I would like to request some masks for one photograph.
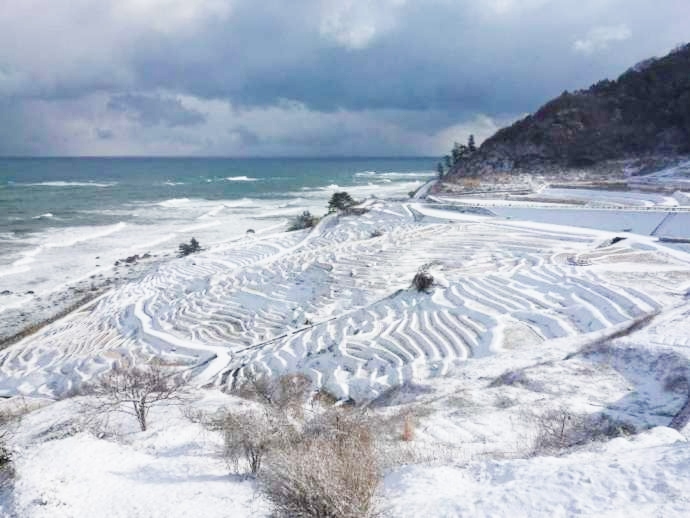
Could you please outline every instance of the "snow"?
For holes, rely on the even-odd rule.
[[[555,210],[543,210],[537,222],[464,213],[417,200],[397,203],[371,199],[366,215],[325,217],[314,230],[286,233],[269,231],[212,246],[198,254],[159,263],[146,274],[113,289],[91,303],[0,352],[0,392],[9,398],[1,406],[33,406],[9,435],[17,474],[13,491],[0,497],[0,508],[9,516],[33,517],[142,516],[268,516],[271,512],[253,480],[230,475],[221,454],[222,436],[185,417],[185,408],[211,413],[248,403],[227,394],[234,380],[256,372],[276,376],[299,371],[335,395],[369,405],[374,416],[402,412],[415,416],[414,460],[387,468],[376,500],[384,516],[687,516],[690,512],[690,425],[667,428],[687,402],[690,373],[690,255],[658,242],[647,221],[632,233],[613,232],[606,224],[585,228],[598,212],[579,208],[564,222]],[[90,396],[69,397],[120,360],[144,365],[153,357],[186,371],[192,379],[183,404],[162,406],[153,410],[148,431],[140,432],[126,416],[95,417],[90,412]],[[576,416],[604,417],[635,431],[632,435],[580,444],[560,452],[534,452],[539,415],[561,408]],[[423,264],[437,281],[429,293],[417,293],[409,284]],[[673,217],[660,227],[667,233],[683,226]],[[664,220],[663,211],[648,214]]]
[[[434,516],[444,517],[457,516],[490,517],[530,516],[535,517],[601,516],[614,517],[683,516],[690,507],[690,500],[687,495],[690,466],[690,449],[685,439],[676,432],[665,428],[658,428],[641,435],[639,440],[615,440],[602,451],[577,453],[564,457],[542,457],[502,461],[473,462],[466,466],[409,466],[386,476],[384,493],[388,515],[402,517],[428,516],[432,508]],[[625,442],[624,448],[618,451],[618,442]]]
[[[60,401],[27,417],[16,439],[19,449],[16,464],[17,477],[14,494],[14,514],[20,517],[84,517],[103,516],[128,518],[139,517],[227,516],[229,512],[238,517],[267,515],[266,504],[256,497],[256,488],[251,480],[229,475],[227,467],[221,456],[222,442],[219,434],[214,434],[183,418],[179,408],[171,407],[155,413],[151,420],[154,426],[147,432],[126,431],[100,439],[91,431],[76,431],[84,428],[85,401]],[[112,431],[117,427],[110,421],[105,429]]]

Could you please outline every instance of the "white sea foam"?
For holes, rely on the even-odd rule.
[[[243,176],[235,176],[227,177],[224,179],[228,181],[241,182],[249,182],[258,181],[258,179],[242,175]]]
[[[215,217],[219,214],[226,208],[225,205],[219,205],[207,212],[198,217],[197,219],[201,220]]]
[[[128,226],[123,221],[116,224],[100,227],[91,227],[90,232],[84,232],[84,230],[78,227],[79,230],[73,233],[74,235],[70,237],[62,236],[54,241],[50,241],[44,245],[48,248],[69,247],[79,243],[104,237],[121,231]]]
[[[361,172],[355,173],[354,177],[380,178],[393,179],[397,178],[401,179],[418,178],[427,178],[435,176],[436,173],[429,171],[423,171],[402,173],[400,172],[386,172],[380,173],[373,171],[367,171],[365,172]]]
[[[162,185],[172,186],[176,186],[185,185],[185,183],[183,182],[166,181],[162,183],[164,184]]]
[[[15,275],[27,272],[31,269],[31,265],[36,262],[38,257],[52,249],[69,248],[81,243],[102,238],[121,231],[127,226],[123,221],[114,225],[110,225],[101,227],[75,227],[68,229],[62,229],[58,231],[46,232],[41,239],[40,243],[34,247],[21,253],[20,257],[11,264],[10,268],[4,269],[0,272],[0,277],[6,277],[11,275]]]
[[[116,185],[116,182],[103,183],[93,182],[82,182],[60,181],[46,181],[44,182],[31,183],[17,184],[24,186],[34,186],[57,187],[101,187],[99,188],[110,187]]]
[[[306,202],[306,199],[304,198],[299,197],[288,201],[279,205],[279,208],[302,207]]]
[[[178,207],[182,205],[188,204],[191,200],[188,198],[174,198],[172,199],[166,200],[158,203],[157,205],[159,206],[166,207]]]
[[[157,257],[174,256],[179,242],[187,242],[194,236],[207,249],[245,237],[247,229],[253,229],[258,235],[268,228],[282,228],[288,220],[305,210],[318,214],[324,214],[329,196],[335,191],[346,190],[357,200],[373,195],[384,197],[405,195],[416,182],[396,181],[386,185],[376,182],[371,186],[332,185],[325,187],[285,193],[277,198],[251,198],[210,200],[192,197],[179,197],[150,202],[135,201],[117,208],[81,211],[122,219],[121,224],[104,226],[85,226],[47,229],[4,243],[21,246],[7,253],[0,268],[3,288],[16,293],[23,293],[30,290],[41,296],[95,275],[123,275],[124,269],[113,270],[115,262],[129,256],[149,252]],[[31,303],[32,297],[26,297],[13,302],[21,305]],[[5,308],[0,305],[0,315]]]
[[[51,213],[47,213],[36,216],[35,216],[31,219],[50,219],[56,217]]]
[[[224,201],[223,204],[225,208],[253,208],[257,207],[259,203],[258,200],[253,199],[249,198],[241,198],[241,199],[229,201]]]

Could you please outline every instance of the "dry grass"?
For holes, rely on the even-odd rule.
[[[414,440],[415,428],[414,421],[412,415],[408,413],[404,416],[403,429],[401,439],[406,442],[410,442],[410,441]]]

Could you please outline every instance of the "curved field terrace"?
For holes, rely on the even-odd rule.
[[[3,393],[55,397],[78,391],[81,386],[122,358],[137,364],[154,358],[188,370],[197,386],[216,386],[226,390],[247,375],[301,373],[337,397],[360,401],[373,399],[390,389],[413,381],[443,375],[455,363],[521,348],[548,348],[551,341],[599,339],[617,333],[676,301],[679,279],[687,278],[690,267],[686,255],[657,246],[650,238],[628,234],[621,241],[609,232],[508,221],[436,210],[425,204],[396,204],[373,201],[363,216],[327,216],[314,230],[246,237],[242,240],[212,247],[202,253],[160,264],[151,274],[111,291],[89,305],[0,353],[0,388]],[[417,292],[410,283],[420,267],[429,271],[436,281],[428,292]]]

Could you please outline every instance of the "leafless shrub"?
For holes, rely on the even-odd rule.
[[[495,405],[497,408],[504,409],[509,408],[515,405],[516,401],[515,400],[504,395],[501,395],[495,398]]]
[[[368,405],[373,408],[382,407],[387,407],[395,405],[400,405],[408,403],[418,402],[422,396],[432,393],[433,389],[428,386],[418,384],[413,382],[408,381],[401,384],[397,384],[389,387],[382,392]],[[418,407],[414,413],[419,414],[421,407]]]
[[[13,426],[21,417],[23,413],[18,413],[5,407],[0,413],[0,489],[10,485],[15,475],[13,459],[12,453],[7,442],[14,430]]]
[[[12,454],[6,443],[6,433],[3,431],[0,435],[0,488],[3,488],[11,484],[11,482],[15,475],[14,464]]]
[[[239,396],[280,410],[287,413],[292,413],[301,416],[303,406],[312,387],[312,383],[309,378],[301,374],[290,374],[275,378],[266,375],[260,376],[248,372],[234,388],[235,393]]]
[[[192,423],[197,424],[204,424],[208,419],[205,412],[203,410],[194,408],[190,405],[185,405],[181,410],[182,416]]]
[[[563,407],[558,409],[548,411],[542,414],[532,414],[530,418],[534,421],[536,428],[532,454],[536,455],[545,454],[555,454],[572,447],[586,444],[590,442],[607,440],[611,438],[630,435],[636,433],[635,427],[629,423],[615,419],[611,416],[605,414],[589,415],[573,412]]]
[[[312,406],[317,405],[322,405],[326,407],[330,407],[334,405],[338,402],[338,397],[323,387],[320,387],[314,394],[311,400]]]
[[[275,516],[288,517],[371,517],[374,501],[374,495],[380,479],[380,472],[377,460],[373,432],[366,422],[362,422],[357,419],[358,414],[345,411],[332,411],[316,419],[307,426],[300,441],[292,444],[287,448],[272,450],[266,460],[266,466],[260,475],[260,489],[273,506]]]
[[[583,416],[571,412],[564,408],[555,410],[551,410],[542,414],[532,415],[537,428],[536,435],[534,439],[533,452],[535,455],[542,454],[555,453],[565,449],[573,445],[576,438],[581,435],[585,427],[585,421]]]
[[[99,400],[96,410],[100,412],[121,412],[135,417],[142,432],[147,430],[149,412],[153,406],[174,400],[179,400],[181,389],[184,385],[184,380],[173,372],[168,372],[155,363],[146,367],[140,367],[117,365],[96,383],[90,387],[90,392],[94,394]]]
[[[527,387],[532,384],[524,370],[510,370],[503,373],[495,379],[489,384],[489,388],[501,387],[502,386],[522,386]]]
[[[288,444],[294,441],[296,437],[296,431],[284,416],[269,409],[263,409],[259,411],[251,411],[240,413],[229,413],[217,422],[217,427],[222,431],[224,440],[224,455],[229,467],[236,473],[240,473],[240,461],[244,460],[249,473],[253,475],[258,474],[265,456],[269,451],[279,449],[287,449]]]

